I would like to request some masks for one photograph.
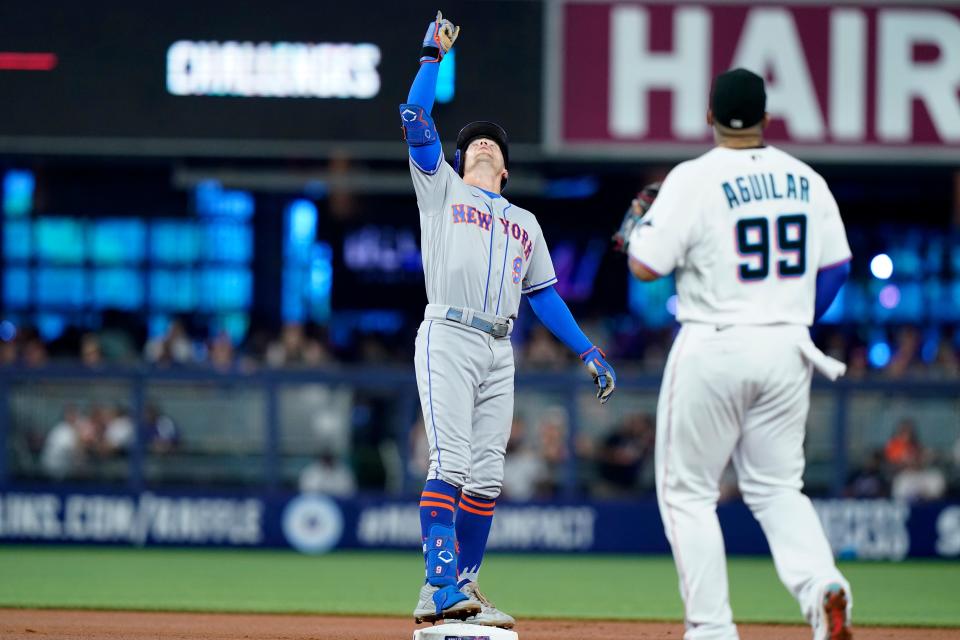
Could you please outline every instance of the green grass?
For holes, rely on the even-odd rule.
[[[255,551],[34,547],[0,546],[0,606],[308,613],[370,613],[407,616],[413,607],[423,565],[417,553],[342,552],[313,558],[283,551]],[[482,583],[486,592],[512,614],[526,618],[680,619],[682,614],[673,562],[667,557],[583,555],[548,556],[491,554],[484,566]],[[855,620],[860,624],[959,626],[960,564],[945,562],[907,562],[903,563],[847,563],[841,567],[855,589]],[[737,558],[730,561],[731,597],[737,621],[802,623],[797,606],[779,582],[769,558]]]

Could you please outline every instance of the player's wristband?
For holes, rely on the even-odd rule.
[[[589,357],[591,353],[596,352],[600,355],[600,357],[605,359],[606,357],[605,353],[598,347],[595,345],[583,353],[582,352],[579,356],[582,361],[586,362]]]
[[[438,62],[442,58],[440,49],[435,46],[423,46],[421,52],[420,63],[429,62]]]

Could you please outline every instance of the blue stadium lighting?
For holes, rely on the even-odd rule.
[[[451,102],[455,94],[456,58],[456,50],[454,49],[445,54],[439,66],[437,79],[435,99],[437,103],[447,103]]]
[[[253,196],[249,192],[237,190],[225,190],[217,180],[207,180],[198,184],[195,191],[196,211],[198,215],[206,217],[228,217],[240,219],[247,219],[252,216],[254,209],[254,203]]]
[[[329,320],[331,309],[331,296],[333,276],[332,249],[327,243],[317,243],[313,249],[313,257],[311,261],[308,284],[309,296],[311,303],[311,319],[323,323]]]
[[[291,247],[309,247],[315,240],[318,219],[318,211],[313,202],[305,199],[296,199],[288,207],[288,241]]]
[[[5,174],[3,182],[3,210],[6,216],[25,216],[32,210],[35,181],[33,172],[25,170],[10,170]]]
[[[889,255],[881,253],[875,256],[870,263],[870,269],[873,276],[878,279],[883,280],[889,279],[893,273],[893,262]]]
[[[51,342],[57,339],[62,335],[66,328],[66,320],[63,315],[55,313],[44,313],[38,315],[36,319],[36,326],[42,340],[46,342]]]
[[[885,342],[877,342],[870,347],[868,354],[868,358],[870,365],[876,368],[883,368],[890,362],[891,356],[891,347]]]
[[[896,308],[899,304],[901,300],[901,293],[899,287],[893,284],[890,284],[883,287],[879,293],[878,299],[879,303],[883,308],[888,310]]]
[[[16,337],[17,330],[15,325],[10,320],[5,320],[0,323],[0,339],[4,342],[8,342],[12,340]]]

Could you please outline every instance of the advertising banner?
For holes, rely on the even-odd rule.
[[[558,154],[685,158],[707,149],[713,140],[706,119],[712,77],[727,69],[744,67],[766,77],[770,123],[767,140],[807,157],[843,161],[927,161],[956,162],[960,154],[960,8],[955,3],[817,2],[624,2],[572,0],[548,4],[547,37],[548,90],[545,102],[545,139],[550,150]]]
[[[338,549],[387,549],[416,551],[421,546],[417,501],[368,497],[342,501],[315,494],[234,494],[89,492],[64,490],[38,491],[12,490],[0,493],[0,543],[101,544],[139,546],[198,546],[291,548],[304,553],[323,553]],[[495,551],[566,553],[571,552],[661,554],[670,553],[655,501],[650,500],[623,502],[533,503],[498,503],[488,548]],[[814,502],[836,555],[845,559],[900,560],[910,557],[960,558],[960,503],[905,504],[887,500],[819,500]],[[718,512],[729,554],[769,554],[761,529],[743,503],[734,502],[719,506]]]

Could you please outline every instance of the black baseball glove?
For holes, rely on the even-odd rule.
[[[630,207],[625,214],[620,226],[616,233],[612,237],[613,249],[627,254],[629,240],[633,231],[640,223],[655,200],[661,186],[661,182],[655,182],[645,186],[632,201]]]

